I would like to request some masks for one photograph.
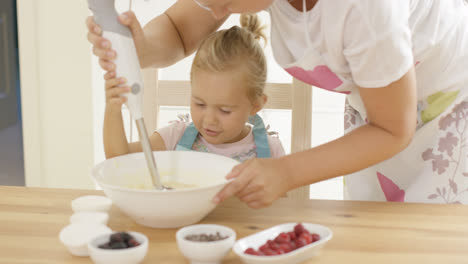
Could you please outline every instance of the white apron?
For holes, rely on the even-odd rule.
[[[436,56],[428,49],[418,49],[418,47],[428,47],[427,36],[412,32],[411,40],[415,47],[409,55],[410,62],[401,67],[406,73],[414,64],[417,78],[418,92],[418,110],[417,130],[410,145],[392,158],[358,172],[345,176],[344,189],[345,199],[381,201],[438,203],[461,203],[468,204],[468,44],[468,15],[460,15],[459,20],[453,21],[445,36],[455,40],[445,44]],[[269,9],[272,22],[271,36],[273,52],[278,63],[294,77],[311,85],[331,91],[347,94],[345,113],[345,133],[366,123],[366,113],[351,73],[342,57],[340,34],[330,34],[326,32],[338,32],[346,26],[340,17],[346,17],[346,13],[340,14],[340,9],[330,10],[331,0],[320,0],[313,9],[304,14],[296,10],[285,0],[276,0]],[[411,15],[408,20],[412,30],[419,30],[420,24],[414,10],[423,9],[422,5],[428,5],[430,1],[409,0]],[[443,0],[455,6],[460,5],[461,0]],[[456,50],[458,57],[451,58],[451,52]],[[434,6],[440,4],[436,0]]]

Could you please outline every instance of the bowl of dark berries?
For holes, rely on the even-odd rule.
[[[235,231],[228,227],[220,225],[210,224],[199,224],[197,225],[193,225],[182,228],[177,231],[176,236],[177,244],[182,254],[189,260],[191,264],[216,264],[221,263],[223,259],[230,251],[236,239],[236,235]]]
[[[279,225],[270,228],[240,239],[233,245],[233,250],[241,259],[244,263],[251,264],[282,264],[286,263],[291,264],[301,263],[318,255],[321,249],[332,237],[332,231],[328,228],[321,225],[309,223],[287,223]]]
[[[136,232],[129,232],[124,231],[120,232],[114,232],[109,234],[101,235],[91,240],[88,244],[89,255],[95,264],[106,264],[110,263],[115,264],[136,264],[142,262],[146,255],[148,247],[148,238],[143,234]]]

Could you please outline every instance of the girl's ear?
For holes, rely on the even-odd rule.
[[[250,113],[250,115],[254,115],[260,111],[264,106],[267,102],[268,98],[267,95],[263,94],[258,98],[257,99],[253,105],[253,107]]]

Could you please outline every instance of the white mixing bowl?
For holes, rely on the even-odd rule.
[[[174,182],[195,185],[195,187],[185,188],[178,188],[167,191],[159,191],[152,188],[151,181],[145,158],[143,153],[134,153],[109,159],[95,166],[92,171],[92,177],[116,206],[138,223],[145,226],[156,228],[175,228],[193,224],[199,221],[216,207],[211,200],[224,186],[228,182],[225,177],[238,162],[230,158],[218,155],[201,152],[187,151],[155,151],[154,155],[158,168],[159,173],[163,182]]]

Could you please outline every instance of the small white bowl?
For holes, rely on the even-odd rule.
[[[113,231],[108,227],[102,224],[90,223],[73,223],[63,228],[60,233],[59,236],[60,241],[64,244],[72,255],[79,256],[89,256],[87,245],[90,240],[97,235],[109,233]]]
[[[104,196],[94,195],[85,195],[87,196],[82,196],[72,200],[71,205],[72,209],[75,213],[78,212],[88,211],[95,212],[108,212],[112,205],[112,200]]]
[[[147,253],[148,247],[148,238],[142,233],[127,231],[140,245],[131,248],[117,249],[102,249],[98,246],[110,241],[110,236],[113,234],[106,234],[98,236],[91,240],[88,244],[88,248],[90,256],[93,262],[97,264],[135,264],[139,263],[143,261]]]
[[[236,235],[235,231],[228,227],[220,225],[210,224],[200,224],[198,225],[193,225],[182,228],[177,231],[176,236],[177,244],[182,254],[189,259],[191,264],[216,264],[221,263],[222,259],[229,253],[236,239]],[[195,241],[187,240],[185,236],[192,235],[208,234],[216,235],[217,231],[223,237],[228,236],[224,239],[215,241]]]
[[[108,220],[110,216],[106,213],[102,212],[88,212],[84,211],[82,212],[78,212],[73,214],[70,218],[70,223],[93,223],[107,225]]]
[[[251,235],[238,240],[235,244],[233,250],[241,259],[244,263],[251,264],[294,264],[303,262],[318,255],[320,250],[332,237],[332,231],[328,228],[321,225],[309,223],[302,223],[305,229],[311,233],[316,233],[320,236],[320,240],[317,241],[295,250],[280,255],[270,256],[257,256],[243,253],[247,248],[253,248],[256,250],[268,240],[273,240],[278,235],[283,232],[289,232],[294,230],[294,226],[298,223],[286,223],[284,224],[278,225]]]

